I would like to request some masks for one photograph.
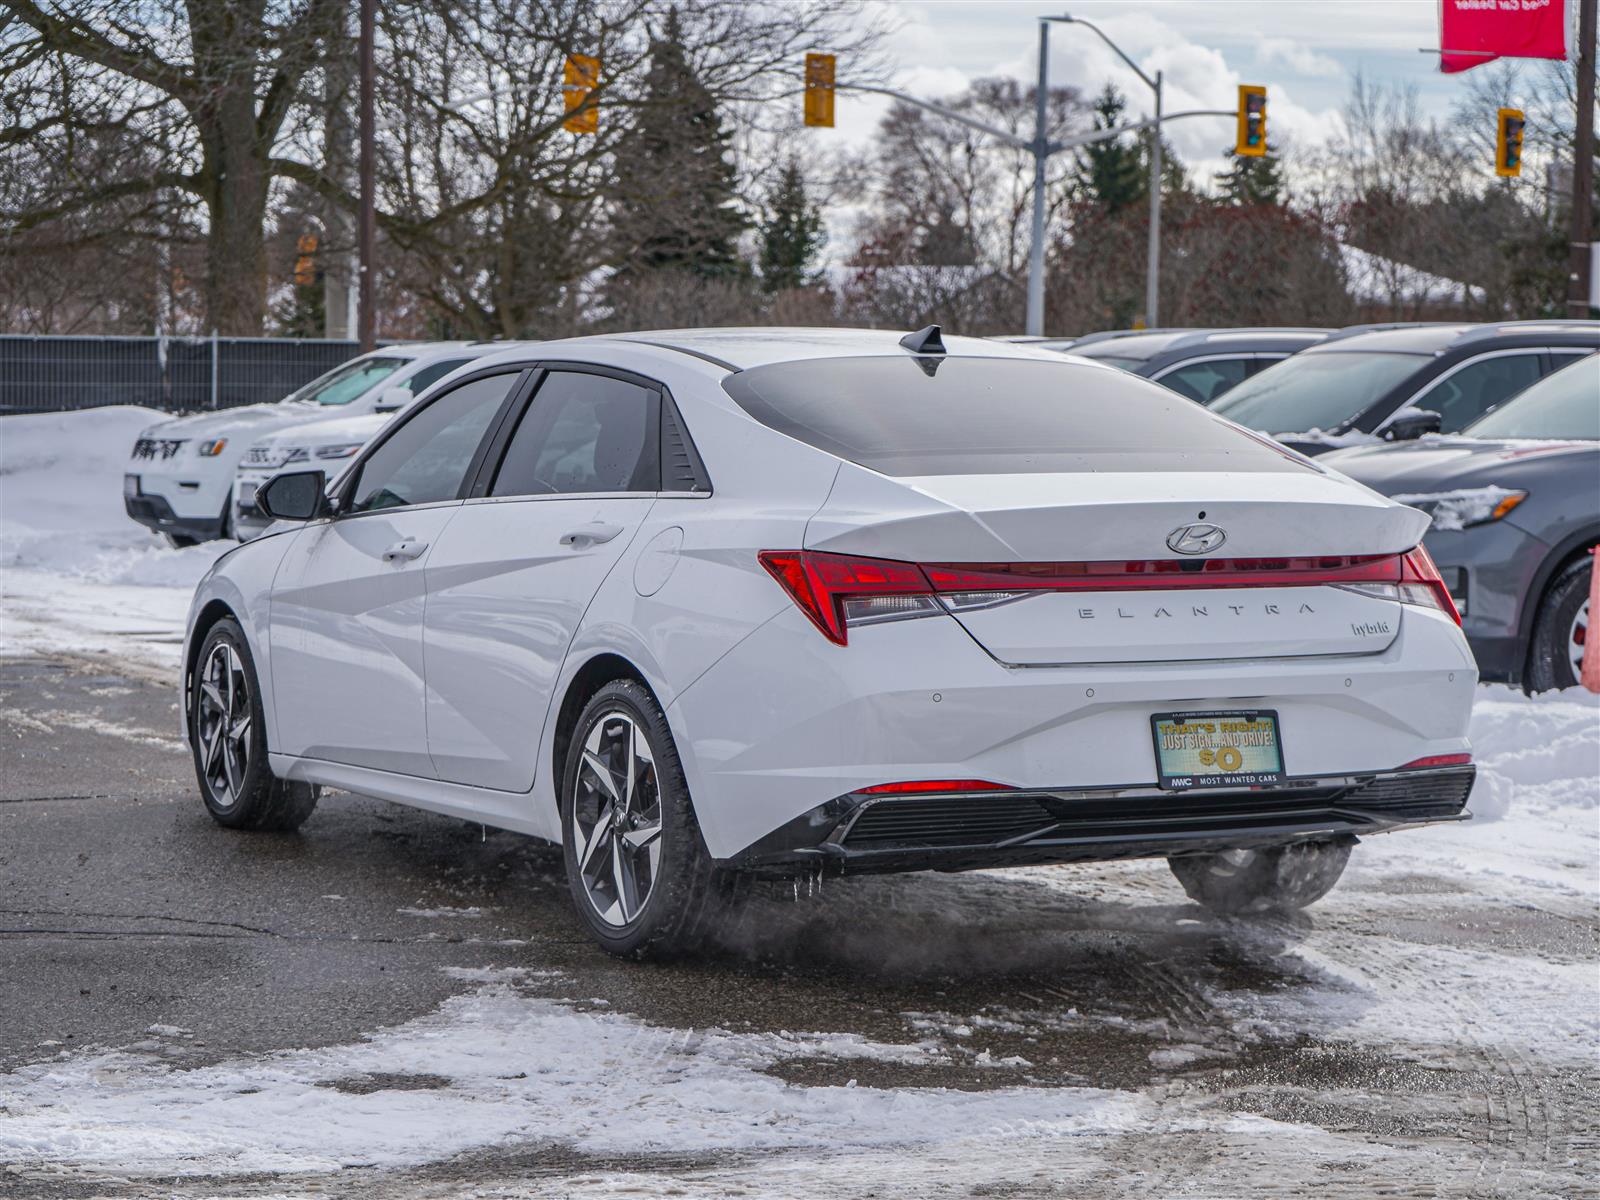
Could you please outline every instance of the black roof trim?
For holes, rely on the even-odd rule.
[[[719,367],[731,373],[738,373],[743,368],[703,351],[668,342],[642,338],[620,337],[615,340],[679,352]]]

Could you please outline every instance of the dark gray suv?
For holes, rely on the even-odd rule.
[[[1475,325],[1420,325],[1383,329],[1359,328],[1337,334],[1249,378],[1212,406],[1214,411],[1252,429],[1265,432],[1302,453],[1316,455],[1337,447],[1380,439],[1403,442],[1429,432],[1456,433],[1533,382],[1600,347],[1600,322],[1551,320]]]
[[[1535,384],[1454,436],[1429,436],[1417,441],[1334,451],[1317,460],[1395,499],[1430,512],[1434,522],[1424,541],[1454,597],[1483,678],[1517,684],[1530,691],[1575,686],[1589,630],[1588,591],[1592,548],[1600,539],[1600,357],[1591,355]]]

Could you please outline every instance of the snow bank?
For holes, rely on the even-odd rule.
[[[176,646],[193,587],[218,555],[234,543],[219,542],[178,550],[127,517],[121,496],[122,478],[134,438],[163,414],[143,407],[117,406],[90,410],[0,417],[0,571],[4,584],[4,620],[0,622],[0,653],[21,654],[58,650],[101,651],[133,655],[169,665],[176,662]]]

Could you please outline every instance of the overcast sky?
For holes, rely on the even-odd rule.
[[[1438,45],[1438,0],[1066,0],[1031,4],[1021,0],[877,0],[901,25],[888,50],[897,71],[894,86],[930,99],[959,92],[970,79],[1001,73],[1032,80],[1037,72],[1037,16],[1067,12],[1096,23],[1148,72],[1165,71],[1166,112],[1192,108],[1234,108],[1239,82],[1269,86],[1269,124],[1273,140],[1306,145],[1327,139],[1357,71],[1376,81],[1416,84],[1425,112],[1444,118],[1464,88],[1463,76],[1440,76],[1436,59],[1417,50]],[[1054,24],[1050,37],[1051,81],[1095,93],[1110,79],[1128,96],[1131,109],[1149,111],[1151,91],[1089,30]],[[1167,137],[1197,174],[1216,168],[1221,150],[1232,142],[1233,128],[1226,118],[1195,118],[1170,125]],[[889,101],[840,93],[837,100],[837,135],[853,143],[869,136]],[[848,63],[839,63],[840,78],[848,78]]]

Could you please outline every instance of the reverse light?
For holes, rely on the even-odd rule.
[[[923,780],[888,783],[860,789],[857,794],[868,795],[899,794],[946,793],[1012,790],[1009,786],[983,780]]]
[[[227,444],[227,438],[218,438],[199,442],[196,449],[198,454],[203,457],[214,457],[222,453]]]
[[[1421,757],[1402,765],[1398,770],[1433,768],[1468,765],[1472,763],[1472,755],[1468,753],[1454,753]]]
[[[1461,616],[1449,589],[1425,548],[1420,545],[1399,559],[1400,569],[1399,577],[1391,582],[1367,581],[1336,582],[1338,587],[1361,594],[1445,612],[1460,626]]]
[[[341,459],[349,457],[359,452],[365,443],[357,443],[319,447],[314,452],[316,459],[326,460]]]
[[[1446,492],[1399,495],[1392,497],[1397,502],[1419,508],[1430,513],[1435,530],[1455,531],[1501,519],[1511,512],[1528,497],[1527,490],[1510,490],[1492,486],[1481,488]]]

